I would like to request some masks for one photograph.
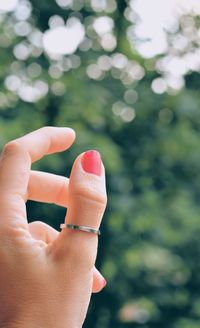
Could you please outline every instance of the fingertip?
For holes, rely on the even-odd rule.
[[[76,159],[73,165],[69,181],[69,189],[68,208],[65,223],[80,226],[90,227],[98,230],[100,226],[107,202],[106,186],[104,170],[103,168],[100,176],[94,172],[94,167],[92,167],[93,171],[91,172],[91,167],[89,167],[90,172],[86,171],[82,166],[81,160],[85,153],[81,153]],[[58,242],[60,245],[58,251],[64,255],[63,251],[66,247],[70,247],[70,251],[73,262],[78,262],[79,268],[84,266],[84,270],[90,270],[94,265],[96,257],[98,239],[96,234],[79,231],[73,231],[70,229],[63,229],[60,233]],[[105,285],[105,280],[101,280],[101,284],[96,286],[95,289],[98,293]],[[93,156],[92,162],[96,161]],[[86,164],[89,166],[90,162]],[[61,256],[63,259],[63,255],[59,255]]]
[[[107,281],[106,280],[100,272],[95,268],[94,270],[93,283],[93,293],[97,293],[103,290],[107,284]]]
[[[72,128],[66,127],[59,127],[55,133],[57,132],[57,136],[56,145],[58,148],[57,147],[56,151],[61,151],[66,150],[71,147],[71,146],[74,142],[76,137],[76,133],[75,132]],[[52,148],[49,152],[55,152],[55,148],[53,148],[53,151],[52,151]],[[55,144],[53,146],[55,147]]]
[[[82,167],[85,172],[99,176],[101,176],[102,172],[102,163],[101,156],[99,152],[95,150],[89,150],[84,153],[81,158],[81,163]]]
[[[70,139],[70,143],[73,144],[76,138],[76,133],[74,129],[67,127],[65,129],[67,132],[67,137],[69,141],[69,137]]]
[[[76,133],[75,130],[71,128],[67,128],[69,132],[72,136],[72,137],[74,141],[76,137]]]

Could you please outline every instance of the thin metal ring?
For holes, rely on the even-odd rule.
[[[74,230],[79,230],[84,232],[91,233],[98,235],[99,235],[101,234],[100,230],[92,228],[93,227],[83,226],[71,224],[67,224],[63,223],[65,224],[60,224],[60,228],[62,229],[64,228],[68,228]]]

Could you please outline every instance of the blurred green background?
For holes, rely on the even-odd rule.
[[[102,293],[93,295],[85,327],[102,328],[161,328],[200,328],[200,167],[200,74],[200,0],[183,1],[151,0],[51,0],[47,1],[31,0],[0,0],[0,146],[12,139],[45,125],[70,126],[76,130],[77,138],[71,149],[65,153],[49,156],[34,164],[33,168],[68,176],[73,162],[79,153],[88,149],[97,149],[101,152],[107,172],[108,204],[102,227],[97,265],[108,281],[107,287]],[[27,207],[29,220],[40,219],[58,228],[65,215],[65,209],[29,201]]]

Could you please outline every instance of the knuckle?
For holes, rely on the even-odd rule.
[[[51,126],[45,126],[40,129],[44,131],[48,131],[52,130],[53,127]]]
[[[1,230],[1,242],[5,245],[7,245],[6,249],[13,249],[13,247],[17,247],[15,248],[18,249],[24,245],[25,244],[26,244],[30,236],[29,232],[25,224],[21,223],[22,224],[13,224],[12,226],[2,227]]]
[[[46,152],[48,153],[50,151],[52,142],[52,135],[51,133],[53,128],[49,126],[46,126],[40,129],[40,130],[43,136],[43,138],[47,139],[46,140]]]
[[[15,153],[22,150],[22,148],[19,142],[15,140],[13,140],[4,145],[3,152],[3,153],[5,156],[14,154]]]
[[[40,131],[48,136],[49,134],[49,132],[50,134],[53,128],[52,126],[45,126],[41,128]]]
[[[25,226],[21,225],[20,227],[19,225],[17,226],[7,227],[7,229],[5,229],[5,233],[6,237],[7,237],[12,240],[16,240],[22,237],[27,232],[27,228],[26,230]]]
[[[75,193],[77,198],[80,198],[84,200],[85,201],[91,201],[95,203],[97,203],[95,204],[103,209],[106,207],[107,201],[107,197],[105,193],[98,191],[94,190],[94,189],[84,185],[80,185],[76,187]]]
[[[42,229],[46,227],[46,224],[43,222],[39,220],[35,221],[32,222],[28,224],[30,225],[34,225],[34,226]]]
[[[57,191],[57,195],[54,203],[56,204],[56,203],[60,204],[58,203],[62,203],[63,197],[63,196],[66,197],[66,193],[67,179],[64,179],[61,184],[60,184],[58,189]]]
[[[8,219],[8,216],[11,223],[12,221],[12,226],[14,227],[18,225],[20,226],[21,222],[26,222],[26,218],[25,205],[21,195],[17,191],[13,191],[12,195],[6,188],[4,188],[4,192],[0,191],[0,195],[1,215],[0,226],[0,230],[1,232],[1,228]],[[10,204],[11,206],[8,205]]]

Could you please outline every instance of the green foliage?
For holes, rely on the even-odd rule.
[[[22,20],[14,11],[8,14],[0,13],[0,45],[1,49],[0,76],[1,85],[0,94],[0,146],[9,140],[45,125],[70,126],[76,130],[77,138],[73,147],[67,153],[50,156],[33,165],[33,168],[68,176],[72,163],[80,152],[93,148],[100,150],[107,171],[108,205],[102,228],[97,265],[108,280],[108,286],[101,294],[93,296],[85,327],[104,328],[126,328],[130,327],[157,328],[197,328],[200,324],[200,279],[199,270],[200,240],[199,205],[200,193],[200,122],[199,73],[191,68],[180,77],[180,81],[185,82],[181,87],[177,88],[169,84],[163,91],[162,86],[167,80],[167,63],[162,70],[158,64],[173,52],[179,59],[186,55],[190,56],[190,50],[198,48],[195,38],[190,39],[191,31],[185,27],[192,28],[194,37],[199,27],[199,17],[190,13],[179,18],[177,31],[168,35],[169,48],[161,55],[146,60],[137,52],[135,45],[139,40],[128,38],[126,33],[137,21],[136,15],[134,22],[127,18],[131,10],[131,1],[105,1],[108,7],[98,9],[98,1],[71,1],[72,5],[61,7],[54,1],[43,1],[33,0],[29,2],[20,2],[32,13]],[[43,51],[40,41],[41,34],[49,28],[49,19],[56,14],[65,21],[72,17],[77,17],[86,28],[86,38],[73,53],[55,57]],[[65,209],[54,206],[28,202],[27,207],[29,219],[42,219],[57,228],[65,215]],[[113,30],[109,32],[109,44],[94,30],[93,23],[100,16],[108,16],[113,19]],[[179,36],[187,38],[188,45],[182,52],[177,50],[175,42]],[[20,24],[24,21],[29,25],[20,28]],[[154,86],[156,79],[160,79],[158,85]],[[26,28],[31,29],[26,34]]]

